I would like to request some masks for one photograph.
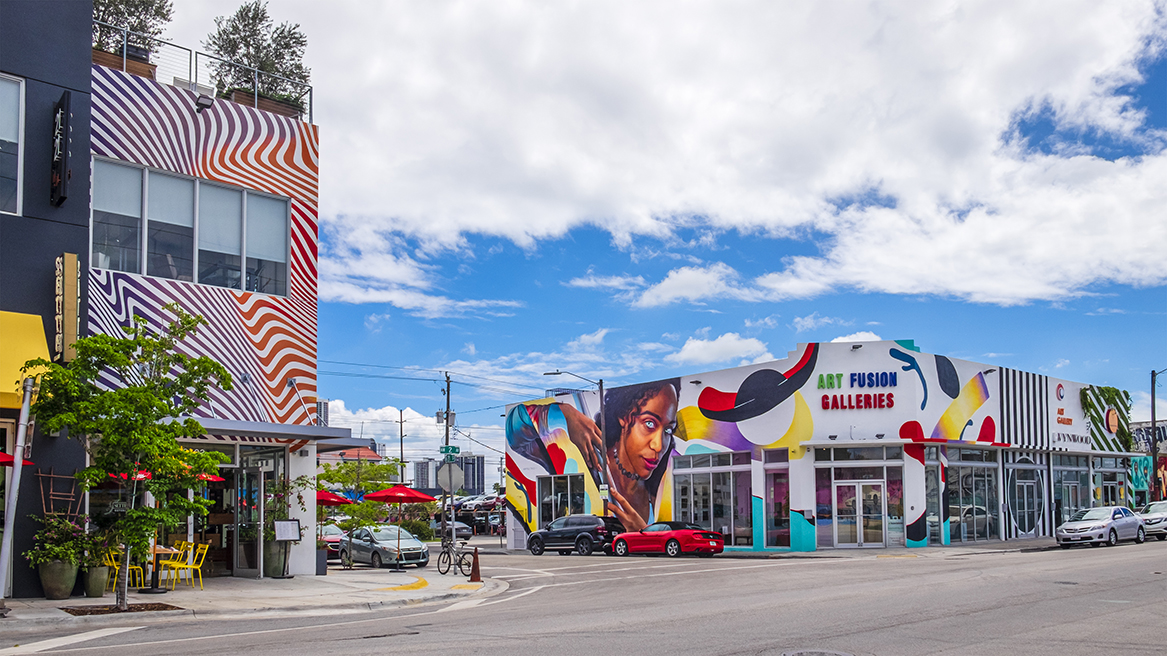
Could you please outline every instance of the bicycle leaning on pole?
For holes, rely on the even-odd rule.
[[[465,576],[470,576],[473,563],[472,555],[465,550],[466,540],[456,540],[446,535],[442,540],[442,548],[437,560],[438,572],[443,575],[447,574],[453,566]]]

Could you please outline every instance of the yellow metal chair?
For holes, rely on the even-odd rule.
[[[188,563],[196,545],[195,543],[183,541],[177,541],[174,546],[178,551],[178,553],[172,554],[165,558],[159,560],[160,573],[168,579],[178,571],[173,569],[175,565]]]
[[[189,584],[193,587],[195,573],[198,575],[200,590],[203,590],[203,582],[201,574],[201,568],[206,555],[210,546],[209,544],[200,544],[195,547],[193,562],[185,562],[171,566],[176,575],[172,580],[172,590],[181,578],[181,573],[185,571],[189,572]]]
[[[107,587],[113,590],[120,570],[120,553],[110,549],[105,555],[103,559],[103,564],[109,568],[109,576],[107,582]],[[144,570],[141,567],[130,564],[128,573],[129,586],[143,588],[145,584]]]

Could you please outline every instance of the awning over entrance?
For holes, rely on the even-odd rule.
[[[351,429],[312,425],[284,424],[267,422],[243,421],[197,417],[206,434],[281,439],[307,440],[309,441],[351,439]]]
[[[38,315],[0,311],[0,408],[19,409],[22,403],[21,381],[22,377],[21,368],[26,361],[40,357],[48,360],[49,356],[42,317]]]

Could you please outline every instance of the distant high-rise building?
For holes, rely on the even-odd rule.
[[[432,458],[427,458],[413,462],[414,470],[414,475],[413,488],[421,490],[438,488],[436,470],[441,463]]]
[[[317,420],[317,424],[321,426],[329,426],[329,400],[318,400],[316,404]]]
[[[458,455],[455,461],[463,471],[464,479],[463,490],[470,495],[479,495],[485,493],[485,457],[468,452]]]

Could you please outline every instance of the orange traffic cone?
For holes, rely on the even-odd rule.
[[[482,582],[480,571],[478,548],[475,547],[473,556],[471,572],[469,582]]]

